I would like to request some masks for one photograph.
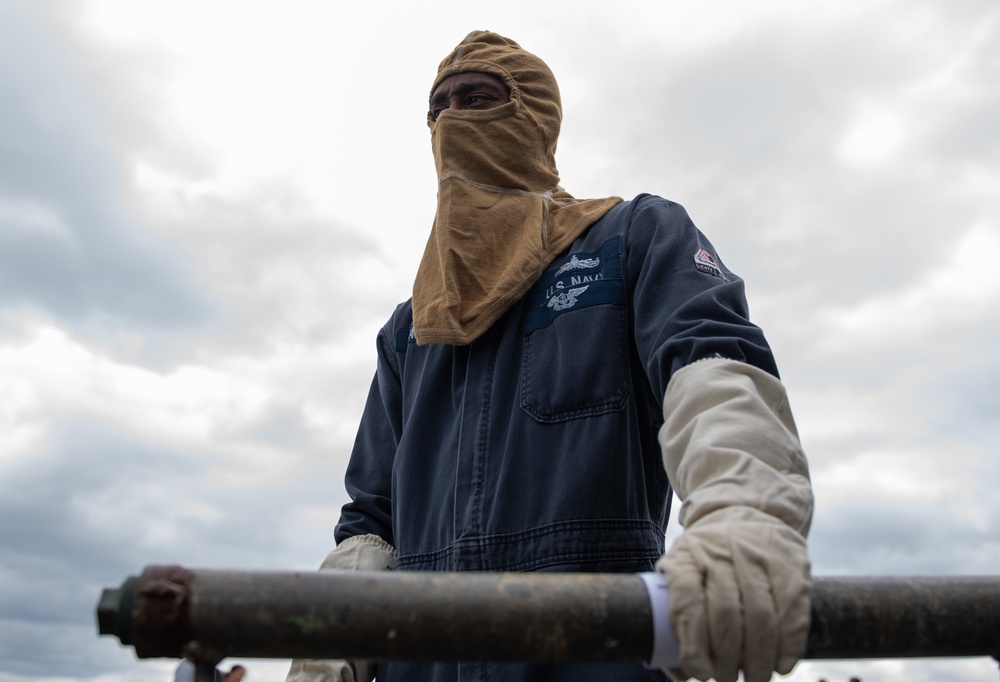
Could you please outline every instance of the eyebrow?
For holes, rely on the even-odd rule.
[[[453,92],[459,95],[465,95],[475,90],[482,89],[488,89],[498,94],[503,92],[503,89],[495,82],[491,80],[483,80],[481,81],[472,81],[458,85],[447,94],[443,92],[435,95],[429,101],[430,106],[447,101],[450,93]]]

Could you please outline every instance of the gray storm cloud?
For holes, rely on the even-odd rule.
[[[0,309],[38,308],[69,322],[97,321],[154,327],[169,327],[199,323],[211,315],[212,303],[199,289],[192,273],[184,269],[175,247],[142,231],[129,212],[122,159],[114,145],[110,119],[103,114],[88,75],[52,29],[33,13],[7,3],[0,5],[0,43],[8,57],[0,61]]]

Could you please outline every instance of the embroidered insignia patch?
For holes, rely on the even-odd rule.
[[[569,253],[558,259],[542,275],[525,297],[524,316],[524,333],[528,334],[552,324],[559,316],[567,313],[575,315],[581,310],[594,306],[610,304],[625,305],[626,299],[622,262],[622,237],[618,235],[609,239],[594,250]]]
[[[725,281],[729,281],[711,253],[704,249],[699,249],[694,256],[695,267],[699,270],[720,278]]]
[[[555,275],[557,277],[568,271],[580,269],[589,269],[597,267],[600,265],[601,261],[599,257],[580,259],[574,254],[570,259],[558,269]]]
[[[546,305],[556,311],[561,311],[574,307],[578,301],[578,297],[590,287],[587,285],[582,287],[572,288],[567,291],[563,292],[551,297]]]

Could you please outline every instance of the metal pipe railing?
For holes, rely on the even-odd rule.
[[[100,634],[117,636],[123,644],[134,646],[137,657],[186,657],[202,663],[215,663],[226,657],[271,658],[352,658],[382,660],[477,660],[533,662],[648,661],[653,644],[651,604],[642,578],[633,574],[345,572],[255,572],[187,569],[175,566],[150,566],[118,587],[105,589],[97,609]],[[806,659],[1000,656],[1000,577],[816,577],[812,589],[812,618]]]

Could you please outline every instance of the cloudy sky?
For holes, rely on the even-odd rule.
[[[827,2],[569,2],[439,3],[201,0],[0,0],[0,682],[165,680],[173,662],[140,661],[110,638],[97,638],[93,613],[100,591],[154,563],[254,569],[312,569],[333,545],[332,530],[345,497],[342,476],[374,364],[374,336],[397,302],[406,298],[434,211],[435,183],[424,116],[427,91],[438,61],[470,30],[484,27],[510,36],[551,64],[563,91],[565,121],[558,159],[565,187],[576,196],[659,194],[683,203],[731,268],[747,278],[751,310],[775,349],[812,466],[818,506],[810,542],[816,575],[1000,574],[1000,390],[1000,268],[1000,8],[994,0]],[[793,680],[996,679],[995,662],[979,660],[802,664]],[[246,661],[253,682],[283,679],[284,662]]]

